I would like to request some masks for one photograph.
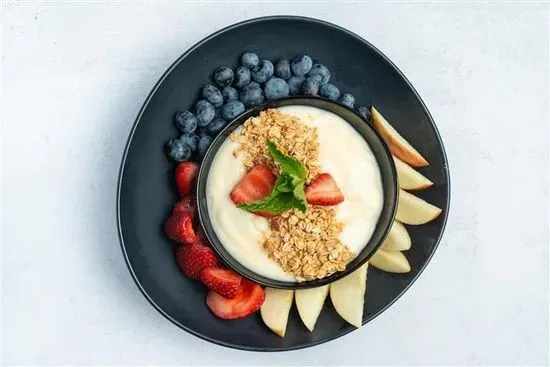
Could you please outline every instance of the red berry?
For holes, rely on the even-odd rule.
[[[196,209],[196,203],[194,198],[195,197],[191,195],[182,199],[174,204],[172,212],[173,215],[189,213],[193,218],[195,217]]]
[[[210,245],[210,244],[204,232],[203,228],[199,226],[196,231],[196,243],[201,245],[209,247]]]
[[[175,174],[176,185],[178,189],[181,198],[183,198],[189,195],[192,191],[196,182],[197,177],[199,169],[199,163],[189,161],[178,164]]]
[[[276,178],[268,166],[261,164],[253,167],[239,182],[233,189],[230,194],[230,197],[235,204],[240,204],[252,202],[265,198],[272,192],[276,179]],[[256,214],[268,217],[272,217],[269,213],[256,213]]]
[[[327,173],[323,173],[315,177],[305,189],[306,200],[310,204],[327,206],[336,205],[344,201],[344,196],[331,175]]]
[[[195,243],[196,237],[193,226],[193,218],[191,213],[178,213],[172,215],[165,223],[164,227],[165,231],[169,238],[181,243],[189,245]]]
[[[178,250],[176,256],[177,262],[182,272],[188,277],[192,279],[198,279],[202,270],[208,267],[215,267],[219,265],[219,260],[213,251],[208,247],[196,244],[188,246],[181,246]]]
[[[241,286],[235,298],[231,299],[226,298],[213,291],[209,291],[206,298],[207,307],[217,316],[223,319],[236,319],[245,317],[257,311],[261,306],[265,299],[265,293],[261,286],[248,280],[243,278],[241,282]]]
[[[211,290],[226,298],[232,299],[236,297],[240,288],[242,277],[228,269],[211,267],[209,268],[204,268],[200,275],[201,282]]]

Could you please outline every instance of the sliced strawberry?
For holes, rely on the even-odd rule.
[[[231,299],[225,298],[214,291],[209,291],[206,298],[206,303],[210,310],[217,316],[223,319],[236,319],[245,317],[257,311],[263,303],[265,298],[265,293],[261,286],[248,280],[243,278],[241,282],[241,286],[235,298]]]
[[[219,261],[213,250],[208,247],[196,244],[188,246],[181,246],[178,250],[176,256],[177,262],[182,272],[191,279],[198,279],[202,270],[208,267],[215,267],[219,265]]]
[[[196,237],[195,232],[193,226],[193,218],[191,213],[178,213],[172,215],[165,223],[164,227],[165,231],[169,238],[181,243],[186,244],[192,244],[196,241]]]
[[[193,189],[197,178],[199,168],[199,164],[195,162],[189,161],[178,164],[175,174],[176,185],[178,189],[181,198],[183,198],[189,195]]]
[[[202,227],[198,226],[197,230],[196,231],[196,243],[201,245],[209,247],[210,245],[210,244],[206,236]]]
[[[344,196],[331,175],[327,173],[322,173],[315,177],[305,189],[306,200],[310,204],[327,206],[339,204],[344,201]]]
[[[236,297],[240,288],[242,277],[234,272],[223,268],[209,267],[202,270],[200,277],[201,282],[211,290],[226,298],[231,299]]]
[[[253,167],[239,182],[233,189],[230,194],[230,197],[236,205],[256,201],[266,197],[270,194],[274,186],[276,178],[268,166],[261,164]]]
[[[173,206],[172,213],[173,215],[189,213],[193,218],[195,217],[196,209],[196,203],[194,198],[195,197],[191,195],[184,198],[179,201]]]

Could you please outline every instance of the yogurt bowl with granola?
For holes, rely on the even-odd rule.
[[[300,288],[317,286],[331,282],[358,268],[374,253],[385,237],[393,221],[397,202],[397,183],[395,169],[390,153],[375,130],[356,113],[342,106],[327,100],[295,97],[274,102],[257,108],[237,118],[221,133],[205,155],[198,179],[199,217],[208,238],[219,255],[237,272],[262,284],[282,288]]]

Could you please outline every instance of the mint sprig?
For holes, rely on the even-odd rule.
[[[281,174],[278,176],[273,189],[269,196],[263,199],[254,202],[241,204],[238,207],[251,212],[266,212],[273,215],[277,215],[293,208],[296,208],[305,213],[307,207],[304,189],[307,174],[307,170],[302,163],[280,151],[274,143],[268,140],[267,145],[268,151],[271,156],[281,167]]]

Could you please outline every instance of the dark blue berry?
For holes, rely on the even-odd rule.
[[[307,77],[310,77],[319,75],[321,78],[320,82],[320,86],[322,86],[328,83],[330,79],[330,75],[331,75],[327,67],[321,64],[317,63],[312,66],[312,67],[310,71],[308,72]]]
[[[301,55],[294,58],[291,63],[291,67],[292,71],[295,76],[302,76],[308,73],[312,67],[313,62],[312,61],[312,60],[309,56],[305,55]]]
[[[317,79],[315,78],[307,78],[301,85],[301,89],[300,87],[301,94],[306,95],[318,95],[319,89],[319,83]]]
[[[321,85],[320,91],[320,95],[323,97],[336,101],[340,96],[340,91],[337,87],[332,84],[329,83],[322,86]]]
[[[259,105],[264,102],[264,97],[263,92],[259,86],[251,86],[249,85],[240,92],[239,97],[242,102],[247,107],[254,107]]]
[[[219,89],[214,86],[210,84],[207,84],[203,86],[202,91],[202,96],[208,101],[214,105],[214,107],[221,107],[223,104],[223,98],[222,94]]]
[[[246,52],[248,53],[244,53],[241,57],[241,64],[246,67],[250,69],[251,69],[255,68],[258,64],[259,62],[259,58],[257,54],[250,52]]]
[[[167,142],[166,146],[169,157],[178,162],[182,162],[188,160],[191,156],[191,151],[190,147],[179,139],[172,139]]]
[[[300,93],[300,89],[301,85],[305,79],[305,77],[303,76],[292,76],[288,81],[290,95],[299,95]]]
[[[190,134],[183,134],[180,138],[180,139],[183,143],[187,144],[192,151],[194,151],[197,149],[199,138],[200,137],[193,133],[188,133]]]
[[[187,111],[180,111],[176,113],[174,120],[176,126],[180,132],[185,133],[191,133],[195,131],[197,127],[197,121],[195,117],[191,112]]]
[[[233,100],[237,100],[238,98],[238,93],[236,89],[230,86],[226,86],[222,91],[223,98],[226,103]]]
[[[289,87],[285,80],[278,78],[274,77],[269,79],[265,85],[264,90],[265,95],[268,100],[273,100],[278,99],[289,96]]]
[[[212,138],[209,136],[205,135],[200,138],[198,145],[198,149],[199,157],[202,159],[204,156],[208,148],[212,142]]]
[[[370,122],[372,119],[371,113],[370,109],[364,106],[361,106],[357,108],[358,113],[362,116],[368,121]]]
[[[342,104],[350,108],[353,108],[355,103],[355,97],[352,95],[348,93],[346,93],[342,95],[339,101]]]
[[[234,84],[233,85],[237,88],[242,88],[249,84],[251,79],[251,74],[250,69],[246,68],[248,67],[241,66],[235,70]]]
[[[213,80],[217,83],[220,87],[224,87],[232,84],[234,76],[232,69],[226,66],[222,66],[217,68],[214,72]]]
[[[230,121],[245,111],[245,107],[243,103],[239,101],[230,101],[222,107],[222,116],[225,120]]]
[[[267,81],[273,75],[274,71],[274,67],[270,60],[263,60],[261,61],[260,61],[256,68],[252,69],[252,76],[254,80],[255,81],[259,83],[263,83]]]
[[[199,126],[205,126],[212,121],[215,115],[215,108],[211,103],[206,100],[199,100],[195,105],[195,113],[198,125]]]
[[[215,119],[206,126],[206,128],[210,135],[214,136],[228,123],[223,119],[217,118],[219,119]]]
[[[251,81],[247,87],[245,88],[250,88],[254,87],[257,88],[261,88],[261,86],[258,82],[254,81]]]
[[[280,78],[286,80],[288,80],[291,76],[290,62],[286,59],[281,59],[275,66],[275,75]]]

